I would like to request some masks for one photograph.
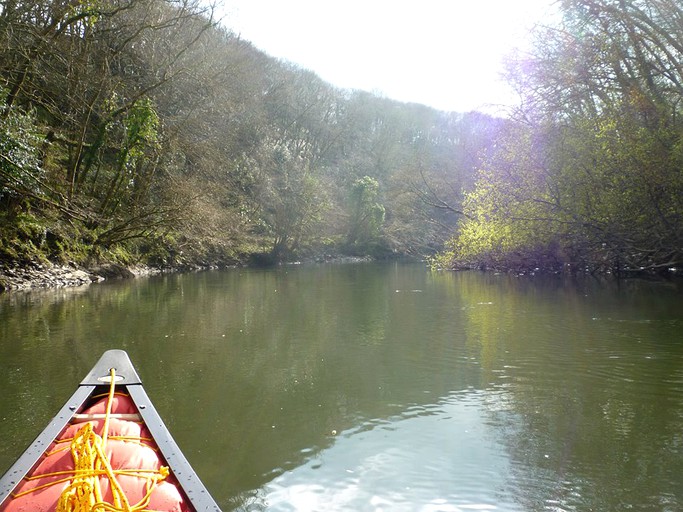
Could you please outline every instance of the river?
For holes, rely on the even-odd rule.
[[[638,280],[621,281],[429,271],[417,264],[352,264],[228,270],[152,277],[69,289],[0,294],[0,472],[4,472],[57,411],[104,350],[116,348],[127,350],[156,406],[183,451],[223,510],[253,511],[641,511],[683,511],[683,287],[680,283]]]

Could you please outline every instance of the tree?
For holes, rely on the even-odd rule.
[[[44,173],[40,156],[40,148],[42,144],[42,137],[36,128],[34,116],[23,113],[5,103],[4,94],[0,98],[0,104],[4,105],[5,116],[0,117],[0,199],[10,212],[17,206],[16,202],[26,197],[35,197],[41,194],[41,185],[44,179]]]
[[[350,250],[357,253],[376,252],[378,245],[381,241],[381,231],[385,216],[385,208],[379,201],[379,184],[377,180],[368,176],[364,176],[353,183],[350,196],[350,228],[347,240],[347,244]]]
[[[676,3],[663,0],[568,0],[562,3],[564,18],[561,26],[543,29],[533,57],[518,62],[514,78],[526,100],[517,127],[510,128],[495,157],[488,162],[465,206],[470,218],[462,223],[461,234],[452,241],[452,257],[461,264],[490,265],[519,268],[574,266],[594,270],[655,270],[679,265],[683,260],[683,175],[680,170],[683,127],[680,123],[680,96],[683,80],[680,44],[666,30],[683,37],[683,28],[670,20],[681,19],[683,9]]]
[[[405,156],[400,165],[388,181],[387,202],[388,210],[387,235],[397,250],[416,255],[432,255],[443,248],[444,243],[457,227],[458,222],[464,215],[462,204],[465,193],[472,189],[476,174],[486,156],[491,152],[503,124],[503,120],[492,118],[484,114],[474,112],[466,114],[445,113],[419,106],[411,106],[414,113],[411,117],[413,130],[405,143]]]
[[[331,154],[334,150],[338,131],[337,120],[338,101],[333,88],[308,71],[289,66],[282,66],[271,76],[272,82],[264,97],[267,120],[254,161],[257,171],[255,200],[260,216],[262,230],[272,241],[270,257],[276,261],[295,255],[321,243],[324,236],[322,228],[329,205],[328,195],[323,186],[326,169]]]

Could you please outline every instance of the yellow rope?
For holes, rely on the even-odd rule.
[[[13,493],[13,498],[18,498],[48,487],[58,484],[71,481],[75,474],[75,470],[66,470],[51,473],[36,475],[29,477],[25,477],[25,480],[30,481],[48,477],[64,476],[64,478],[52,481],[18,493]],[[155,476],[167,468],[164,467],[158,470],[154,469],[140,469],[118,470],[114,470],[115,475],[133,476],[134,477],[144,478],[151,480],[149,475]],[[98,476],[107,475],[104,470],[98,473]]]
[[[158,470],[140,470],[134,469],[114,470],[106,453],[106,447],[109,436],[109,424],[115,388],[115,369],[110,369],[111,382],[107,402],[102,437],[96,434],[91,423],[85,423],[71,440],[70,449],[74,464],[74,470],[57,472],[29,477],[28,480],[55,476],[71,475],[14,495],[17,498],[53,485],[70,482],[58,500],[56,512],[143,512],[150,501],[152,493],[158,483],[168,477],[169,471],[167,467],[162,467]],[[131,505],[117,479],[116,475],[126,475],[146,478],[145,494],[138,504]],[[113,503],[104,502],[100,485],[100,476],[106,476],[109,481],[113,499]],[[111,439],[126,438],[122,436],[112,436]]]
[[[153,450],[157,453],[158,449],[153,443],[153,439],[147,437],[116,435],[118,436],[109,435],[108,440],[117,440],[135,443]],[[74,437],[54,441],[55,446],[53,450],[46,454],[46,457],[69,450],[70,450],[70,446],[73,441]],[[42,477],[44,475],[38,475],[34,477],[27,477],[27,479]],[[60,447],[61,444],[65,444],[67,443],[70,445]]]
[[[105,417],[102,438],[104,447],[107,441],[110,417],[113,404],[113,400],[115,389],[115,369],[111,367],[110,372],[110,389],[106,406]]]

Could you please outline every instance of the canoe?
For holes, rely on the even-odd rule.
[[[121,350],[110,350],[105,352],[55,417],[29,447],[0,479],[0,512],[85,511],[99,512],[126,511],[165,511],[182,512],[221,511],[184,456],[150,400],[126,352]]]

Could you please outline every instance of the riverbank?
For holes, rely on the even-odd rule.
[[[214,269],[220,267],[215,265],[169,268],[164,269],[141,265],[129,267],[112,263],[86,268],[75,265],[64,265],[35,262],[24,266],[0,266],[0,292],[36,289],[61,288],[83,286],[108,280],[117,279],[127,279],[160,274],[168,272],[182,272]],[[288,264],[313,263],[357,263],[373,261],[370,256],[333,256],[325,255],[306,261],[293,262]],[[227,267],[236,265],[225,265]]]
[[[0,267],[0,292],[6,291],[68,287],[82,286],[100,282],[109,279],[122,279],[161,273],[161,269],[156,269],[145,266],[127,267],[114,264],[107,264],[90,268],[84,268],[73,265],[60,265],[48,263],[32,263],[25,266]]]

